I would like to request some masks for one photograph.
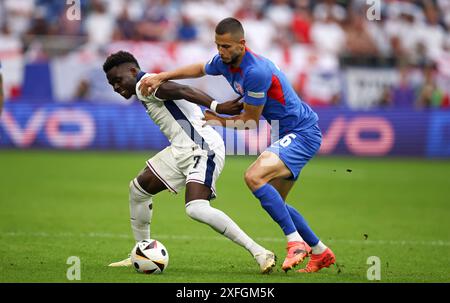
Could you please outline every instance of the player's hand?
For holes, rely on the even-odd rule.
[[[222,118],[215,113],[215,112],[208,110],[207,109],[204,113],[204,118],[201,119],[205,121],[205,122],[203,126],[204,127],[208,125],[213,126],[222,126],[221,121]]]
[[[223,114],[232,115],[236,115],[240,114],[243,108],[243,104],[239,101],[242,97],[243,96],[239,96],[239,97],[233,100],[217,104],[217,109],[216,109],[218,113]]]
[[[143,79],[142,79],[138,88],[143,96],[148,96],[152,94],[164,81],[163,77],[159,74],[155,74],[157,75],[150,76]]]

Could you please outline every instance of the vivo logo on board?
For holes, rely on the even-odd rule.
[[[79,149],[87,148],[93,141],[95,137],[95,122],[91,115],[83,110],[75,109],[59,109],[52,111],[47,111],[44,109],[39,109],[32,113],[28,120],[23,127],[18,122],[14,116],[6,110],[2,114],[0,121],[5,132],[9,137],[16,147],[27,148],[32,146],[40,132],[44,131],[46,137],[51,145],[56,148]],[[64,124],[73,126],[76,130],[68,132],[63,129]]]
[[[361,156],[382,156],[388,154],[393,148],[395,141],[395,133],[393,127],[389,121],[383,117],[367,116],[363,116],[352,118],[347,118],[339,116],[334,118],[326,131],[323,131],[323,141],[319,153],[322,154],[330,154],[334,152],[339,142],[343,139],[348,150],[353,154]],[[374,134],[369,138],[363,136],[368,133]]]

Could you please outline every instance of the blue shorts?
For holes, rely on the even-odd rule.
[[[300,131],[295,131],[288,133],[265,150],[276,153],[293,175],[287,179],[293,180],[297,180],[302,169],[311,158],[316,154],[320,147],[322,140],[322,135],[320,129],[317,124],[307,129]]]

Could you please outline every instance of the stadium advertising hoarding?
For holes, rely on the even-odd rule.
[[[129,106],[80,103],[63,104],[53,103],[43,103],[37,104],[20,101],[7,103],[0,120],[0,148],[18,148],[22,149],[33,148],[61,149],[126,150],[161,150],[169,143],[138,103]],[[417,156],[450,157],[450,112],[436,111],[388,110],[364,111],[352,111],[334,108],[317,109],[320,119],[319,124],[323,132],[323,141],[320,151],[322,155],[389,156]],[[219,128],[218,132],[225,138],[228,154],[246,154],[238,149],[241,145],[248,149],[256,140],[264,145],[268,142],[266,133],[262,132],[259,136],[242,132],[231,137]],[[256,150],[260,151],[266,146],[259,146]],[[235,143],[238,147],[228,148]]]

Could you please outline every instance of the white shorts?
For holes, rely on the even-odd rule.
[[[225,152],[224,148],[216,148],[212,153],[199,147],[182,149],[168,146],[146,162],[150,170],[165,184],[169,191],[176,194],[189,182],[194,182],[206,185],[212,190],[212,198],[216,198],[216,182],[224,166],[225,158]]]

